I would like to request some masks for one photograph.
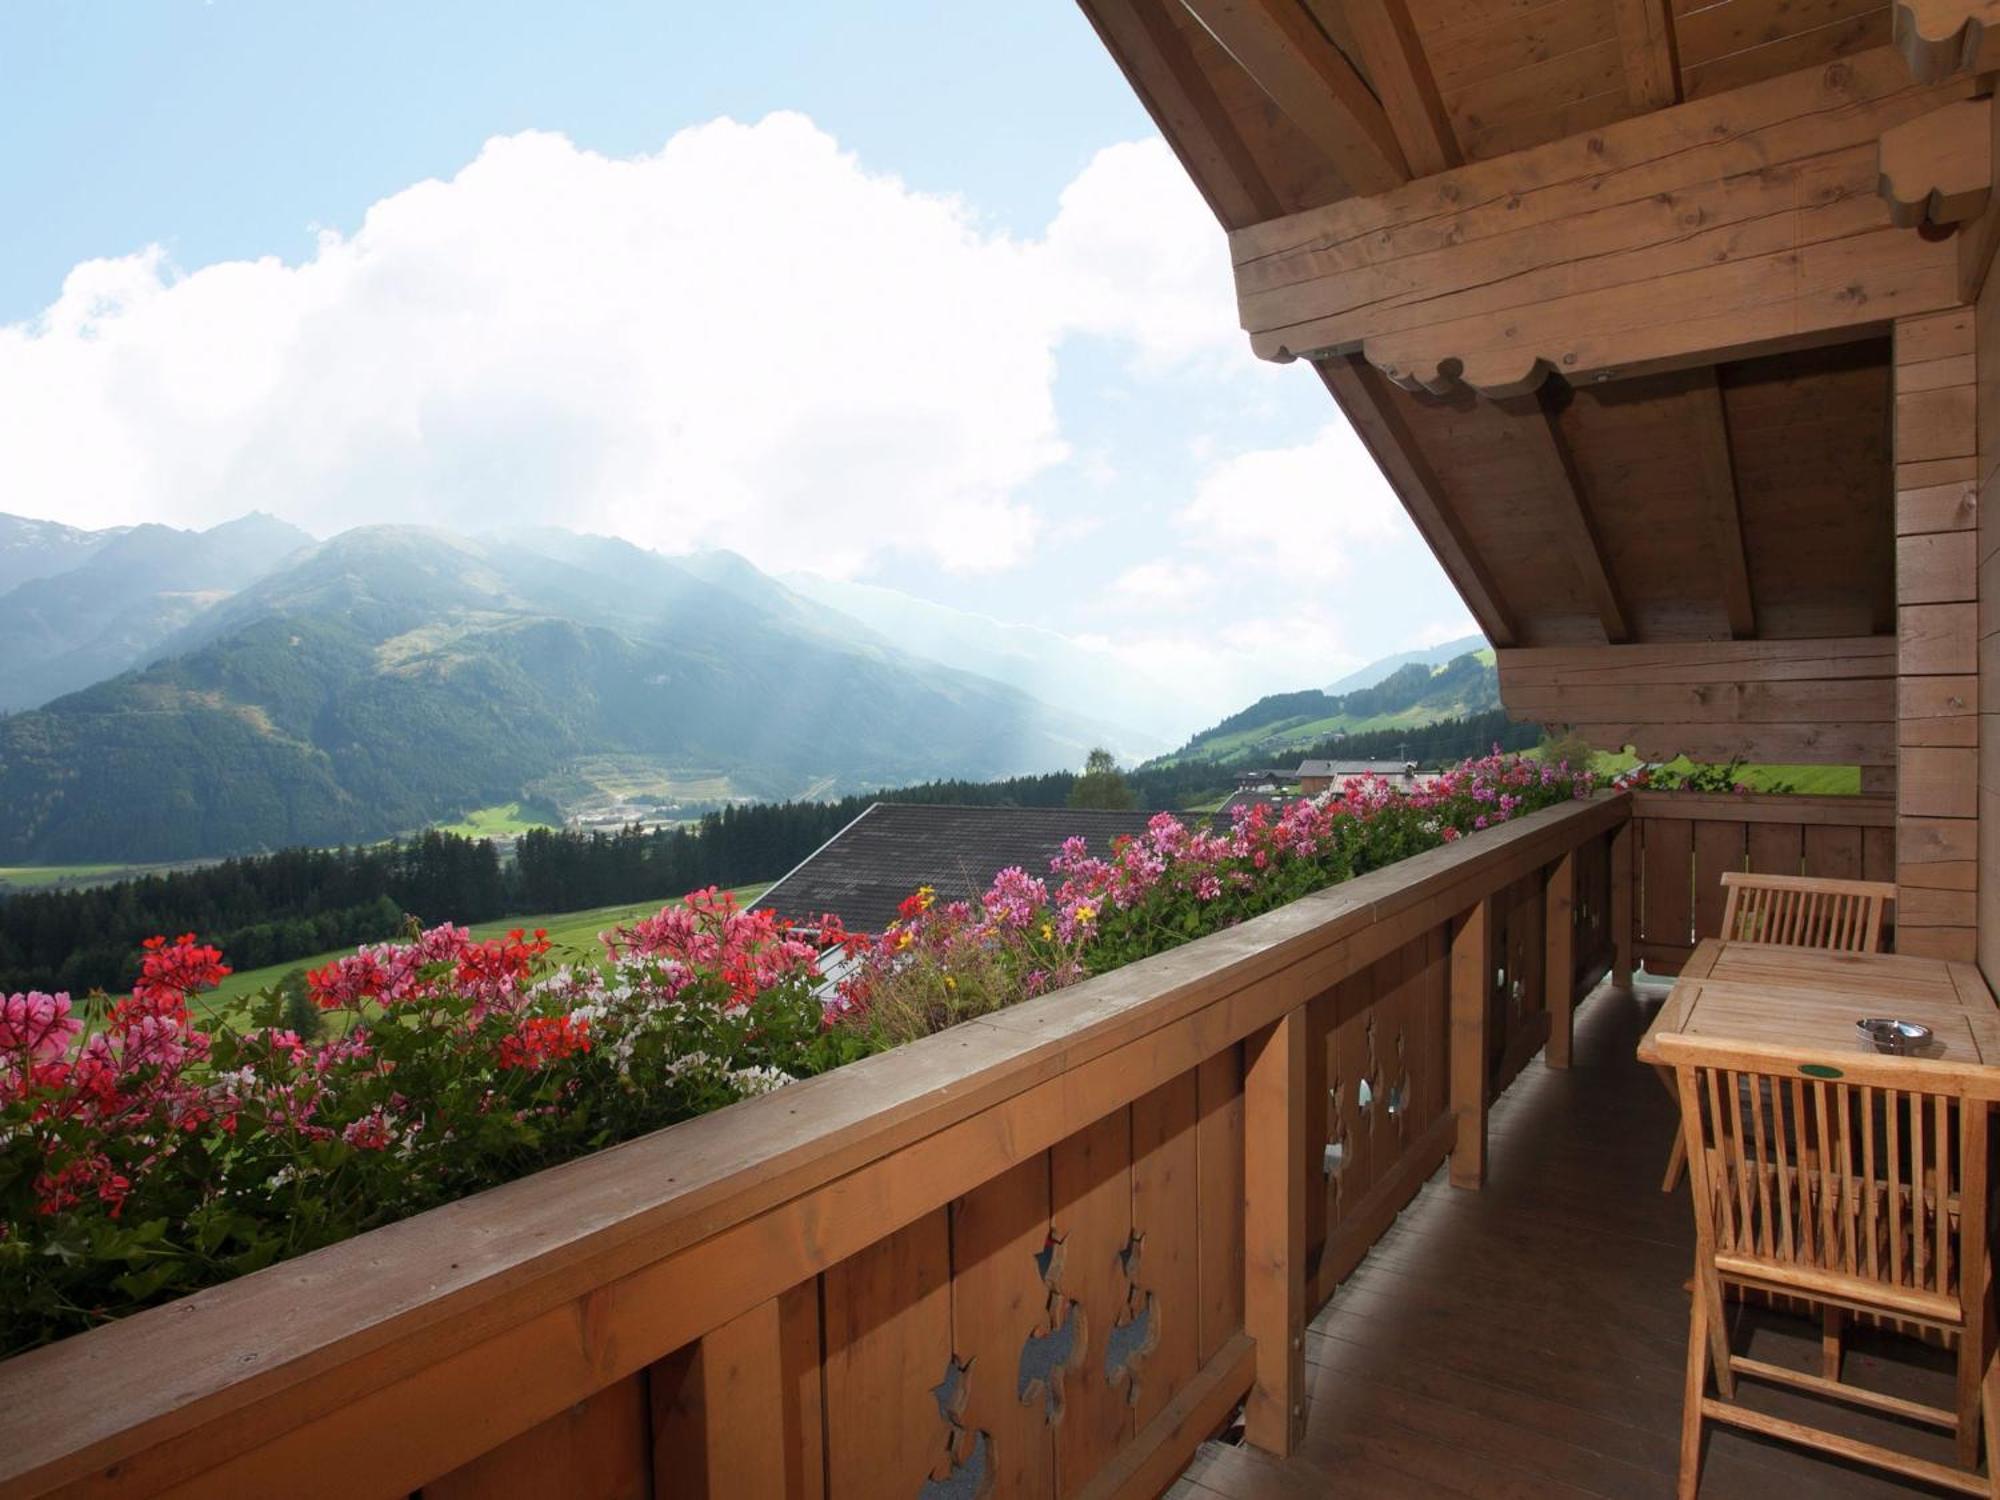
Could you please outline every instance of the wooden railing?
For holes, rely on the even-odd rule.
[[[1699,937],[1720,935],[1724,892],[1719,876],[1726,870],[1894,881],[1896,869],[1894,798],[1883,796],[1749,795],[1640,791],[1631,794],[1638,880],[1636,953],[1650,974],[1676,975]]]
[[[1303,1417],[1305,1321],[1449,1153],[1454,1183],[1482,1181],[1487,1101],[1542,1044],[1563,1064],[1573,999],[1612,963],[1620,890],[1629,890],[1629,797],[1611,794],[1519,819],[1077,987],[346,1242],[0,1365],[0,1496],[792,1496],[939,1497],[980,1491],[1006,1495],[1156,1495],[1242,1401],[1252,1442],[1288,1452]]]

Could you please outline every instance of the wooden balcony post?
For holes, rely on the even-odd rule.
[[[760,1304],[649,1368],[656,1493],[695,1497],[768,1496],[804,1500],[823,1494],[820,1375],[821,1343],[816,1279]]]
[[[1303,1430],[1304,1393],[1305,1251],[1307,1013],[1301,1006],[1245,1042],[1245,1329],[1255,1341],[1255,1380],[1246,1405],[1246,1437],[1251,1444],[1282,1457],[1291,1453]]]
[[[1450,1102],[1457,1117],[1457,1135],[1450,1161],[1450,1182],[1456,1187],[1477,1189],[1483,1186],[1486,1153],[1489,1041],[1489,995],[1493,974],[1491,947],[1493,901],[1488,894],[1456,921],[1451,935],[1449,1055]]]
[[[1631,984],[1634,966],[1634,917],[1636,905],[1636,868],[1634,822],[1629,820],[1617,826],[1611,837],[1610,858],[1610,903],[1612,932],[1615,948],[1611,982],[1625,988]]]
[[[1568,1068],[1571,1058],[1573,1008],[1575,984],[1574,936],[1575,850],[1569,851],[1545,871],[1544,923],[1545,929],[1544,981],[1550,1029],[1545,1056],[1549,1067]]]

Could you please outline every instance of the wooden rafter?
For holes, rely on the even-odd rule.
[[[1398,496],[1486,636],[1496,646],[1512,646],[1520,636],[1514,617],[1495,585],[1494,580],[1455,516],[1445,490],[1396,402],[1413,399],[1395,390],[1381,375],[1357,356],[1338,356],[1314,362],[1320,376],[1362,442]]]
[[[1235,228],[1272,218],[1287,211],[1283,199],[1232,122],[1166,6],[1172,0],[1081,0],[1082,10],[1224,227]]]
[[[1681,87],[1670,0],[1613,0],[1628,98],[1640,111],[1662,108],[1681,102]]]
[[[1993,100],[1982,98],[1954,102],[1883,131],[1878,147],[1878,192],[1888,205],[1892,222],[1907,229],[1923,225],[1941,231],[1979,216],[1986,208],[1992,191],[1993,167],[1991,156]]]
[[[1463,154],[1405,0],[1349,0],[1344,9],[1368,75],[1413,174],[1422,177],[1463,164]],[[1315,15],[1326,1],[1316,0]]]
[[[1535,466],[1542,490],[1548,497],[1562,547],[1578,574],[1598,616],[1608,642],[1615,644],[1631,639],[1630,616],[1609,569],[1602,541],[1591,517],[1570,449],[1559,428],[1549,395],[1564,388],[1556,381],[1527,396],[1500,399],[1494,404],[1515,418],[1517,439]]]
[[[1295,0],[1181,0],[1189,10],[1308,140],[1328,159],[1353,191],[1365,194],[1383,191],[1409,180],[1410,170],[1385,111],[1354,67]]]
[[[1892,23],[1894,44],[1903,55],[1913,76],[1920,82],[1934,82],[1958,72],[1986,73],[2000,67],[2000,0],[1895,0]]]
[[[1723,401],[1713,366],[1687,371],[1684,402],[1688,415],[1688,428],[1699,458],[1720,589],[1732,638],[1743,639],[1755,636],[1756,626],[1742,530],[1739,499]]]

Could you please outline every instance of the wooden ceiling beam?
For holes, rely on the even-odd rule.
[[[1219,220],[1230,229],[1278,217],[1288,211],[1281,195],[1235,126],[1167,7],[1175,0],[1080,0],[1081,9]]]
[[[1708,510],[1710,538],[1715,557],[1723,603],[1732,638],[1749,639],[1757,633],[1741,519],[1740,506],[1724,403],[1713,366],[1688,371],[1683,399],[1688,415],[1688,429],[1695,443]]]
[[[2000,69],[2000,0],[1895,0],[1892,19],[1893,44],[1902,54],[1913,77],[1920,82],[1935,82],[1960,72],[1979,74]]]
[[[1322,380],[1398,497],[1489,641],[1497,647],[1513,646],[1521,636],[1516,620],[1453,511],[1447,493],[1398,404],[1413,399],[1391,387],[1383,377],[1357,356],[1336,356],[1314,364]]]
[[[1670,0],[1614,0],[1614,17],[1619,38],[1628,98],[1635,107],[1645,112],[1681,103],[1682,89]]]
[[[1309,141],[1323,154],[1355,194],[1376,194],[1409,180],[1410,169],[1384,108],[1354,67],[1295,0],[1181,0],[1185,6]]]
[[[1534,467],[1541,490],[1550,500],[1550,511],[1563,551],[1573,565],[1594,608],[1609,643],[1618,644],[1631,640],[1630,613],[1611,574],[1602,540],[1591,517],[1574,461],[1548,398],[1560,385],[1527,395],[1499,400],[1494,404],[1515,418],[1514,436]]]
[[[1405,0],[1348,0],[1344,10],[1369,77],[1413,175],[1421,178],[1464,163],[1462,150]],[[1315,14],[1327,0],[1316,0]],[[1666,0],[1644,0],[1648,3],[1664,4]]]
[[[1878,196],[1878,142],[1886,130],[1971,95],[1973,79],[1919,87],[1891,48],[1852,57],[1410,183],[1374,197],[1349,199],[1231,234],[1241,320],[1258,355],[1279,360],[1358,351],[1400,384],[1445,393],[1462,383],[1491,396],[1533,391],[1553,371],[1576,384],[1826,343],[1889,317],[1939,310],[1959,302],[1956,247],[1895,226]]]

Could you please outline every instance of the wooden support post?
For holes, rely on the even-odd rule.
[[[1305,1317],[1305,1194],[1308,1174],[1306,1112],[1307,1012],[1301,1006],[1245,1042],[1245,1329],[1255,1341],[1255,1379],[1245,1408],[1246,1436],[1249,1443],[1281,1457],[1291,1454],[1302,1433],[1305,1386],[1303,1340]]]
[[[1979,463],[1976,317],[1973,308],[1928,317],[1898,319],[1895,325],[1894,441],[1897,461],[1896,586],[1899,625],[1896,950],[1915,955],[1970,961],[1976,955],[1978,886],[1980,566],[1976,477]],[[1963,476],[1935,483],[1940,474]]]
[[[1612,933],[1615,947],[1612,980],[1618,987],[1630,987],[1634,966],[1634,917],[1636,906],[1636,868],[1634,824],[1629,821],[1616,828],[1611,839],[1610,862],[1611,895],[1610,900]]]
[[[1570,850],[1546,872],[1544,911],[1545,945],[1544,980],[1550,1032],[1545,1055],[1549,1067],[1567,1068],[1571,1061],[1573,1007],[1575,997],[1574,928],[1575,850]]]
[[[1492,897],[1487,895],[1454,923],[1451,942],[1449,1079],[1452,1108],[1457,1117],[1457,1138],[1450,1160],[1450,1181],[1454,1187],[1479,1189],[1484,1183],[1488,1094],[1489,992],[1494,972],[1491,953]]]
[[[816,1279],[760,1304],[655,1365],[648,1371],[653,1418],[656,1492],[703,1498],[760,1495],[806,1500],[823,1495],[818,1294]]]

